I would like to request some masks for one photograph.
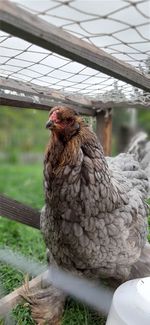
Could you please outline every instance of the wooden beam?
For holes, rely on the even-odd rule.
[[[112,133],[112,118],[111,109],[107,109],[109,110],[107,112],[102,110],[96,117],[96,132],[97,136],[101,143],[102,144],[105,156],[109,156],[111,155],[111,151]]]
[[[116,78],[126,82],[134,86],[146,91],[150,91],[150,77],[144,75],[139,71],[132,66],[122,61],[117,59],[104,51],[99,49],[84,41],[47,22],[32,14],[18,7],[14,4],[6,0],[0,0],[0,13],[1,29],[8,33],[24,39],[32,43],[71,59]]]
[[[31,83],[21,82],[13,79],[9,79],[1,78],[0,81],[1,94],[0,98],[1,98],[0,104],[6,106],[20,107],[27,108],[33,108],[45,110],[50,110],[50,108],[59,105],[64,105],[68,106],[72,108],[82,115],[91,116],[95,115],[93,104],[91,100],[83,96],[67,95],[53,89],[46,87],[42,87]],[[11,90],[6,92],[2,90]]]
[[[144,99],[143,102],[137,99],[136,101],[120,101],[116,102],[112,101],[104,102],[97,100],[98,101],[93,101],[93,106],[96,111],[97,114],[100,114],[98,113],[102,111],[100,110],[104,110],[104,111],[110,108],[111,107],[113,109],[128,109],[132,108],[139,109],[144,109],[149,110],[150,108],[150,101],[144,102]]]
[[[4,217],[6,217],[12,220],[20,222],[26,225],[31,226],[38,229],[40,228],[40,212],[36,209],[34,209],[28,206],[13,199],[7,197],[3,195],[0,195],[0,215]]]
[[[59,101],[54,100],[50,100],[45,98],[39,98],[36,103],[33,98],[25,96],[25,97],[17,95],[18,96],[11,94],[4,94],[0,96],[0,100],[1,98],[0,105],[6,106],[19,107],[31,109],[35,108],[36,109],[49,111],[50,109],[51,108],[58,105],[67,105],[67,107],[69,107],[75,110],[79,113],[83,115],[90,116],[94,116],[95,114],[93,109],[93,111],[90,109],[81,108],[76,105],[68,104],[63,103],[58,100]]]
[[[1,88],[0,97],[0,104],[6,106],[18,107],[27,108],[33,108],[43,110],[48,110],[52,107],[56,105],[65,105],[73,108],[79,113],[83,115],[90,116],[94,116],[102,110],[106,110],[110,107],[116,109],[116,108],[123,109],[133,108],[140,109],[150,109],[150,102],[146,101],[142,103],[141,101],[131,102],[124,101],[122,102],[112,102],[114,101],[103,102],[99,100],[95,100],[91,97],[81,96],[74,94],[65,94],[62,92],[51,88],[39,86],[32,83],[24,82],[16,80],[10,78],[8,79],[1,77],[0,80],[0,90]],[[6,90],[8,92],[3,92]]]

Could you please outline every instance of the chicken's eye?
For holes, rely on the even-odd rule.
[[[67,123],[71,124],[72,122],[73,124],[73,119],[71,117],[67,117],[69,118],[66,118]]]

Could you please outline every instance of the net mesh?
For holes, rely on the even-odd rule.
[[[94,46],[98,47],[115,57],[129,63],[139,70],[144,74],[150,73],[150,50],[149,46],[150,24],[150,3],[146,0],[141,0],[93,1],[78,1],[70,0],[66,1],[52,0],[35,1],[27,0],[17,0],[12,2],[24,9],[41,18],[88,42]],[[117,102],[122,101],[132,101],[141,102],[146,105],[149,103],[150,98],[149,94],[135,88],[124,82],[120,81],[88,67],[56,54],[18,38],[4,32],[0,32],[0,50],[1,56],[0,60],[1,68],[1,76],[5,77],[33,83],[36,85],[46,86],[67,93],[75,93],[93,97],[100,99],[104,101],[113,100]]]

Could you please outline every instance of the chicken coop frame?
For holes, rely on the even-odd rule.
[[[6,0],[1,0],[0,5],[0,25],[2,30],[46,49],[68,58],[123,81],[146,92],[150,92],[150,78],[134,68],[130,65],[119,60],[107,53],[49,23],[44,21],[10,2]],[[83,115],[96,117],[96,132],[102,143],[104,148],[105,154],[109,156],[111,149],[112,109],[121,108],[119,109],[134,108],[139,109],[141,108],[150,109],[150,103],[118,102],[113,101],[105,102],[92,98],[70,94],[64,94],[56,90],[47,87],[43,87],[30,83],[23,82],[8,78],[0,77],[0,105],[22,108],[33,108],[47,111],[52,107],[56,105],[67,105]],[[40,212],[37,210],[18,202],[3,195],[0,195],[0,215],[33,227],[39,229],[40,227]],[[6,312],[18,302],[20,292],[16,291],[0,300],[0,312]],[[37,285],[39,278],[30,285]]]

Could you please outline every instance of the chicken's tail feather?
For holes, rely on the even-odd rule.
[[[140,161],[142,160],[145,154],[145,146],[148,140],[148,136],[146,132],[142,131],[141,131],[137,133],[131,140],[128,147],[127,152],[134,155],[137,160]]]
[[[146,132],[141,131],[134,136],[129,145],[129,147],[127,151],[129,154],[133,154],[136,159],[137,160],[139,161],[141,168],[141,169],[145,171],[149,181],[148,197],[150,194],[150,141],[148,140],[148,136]]]

